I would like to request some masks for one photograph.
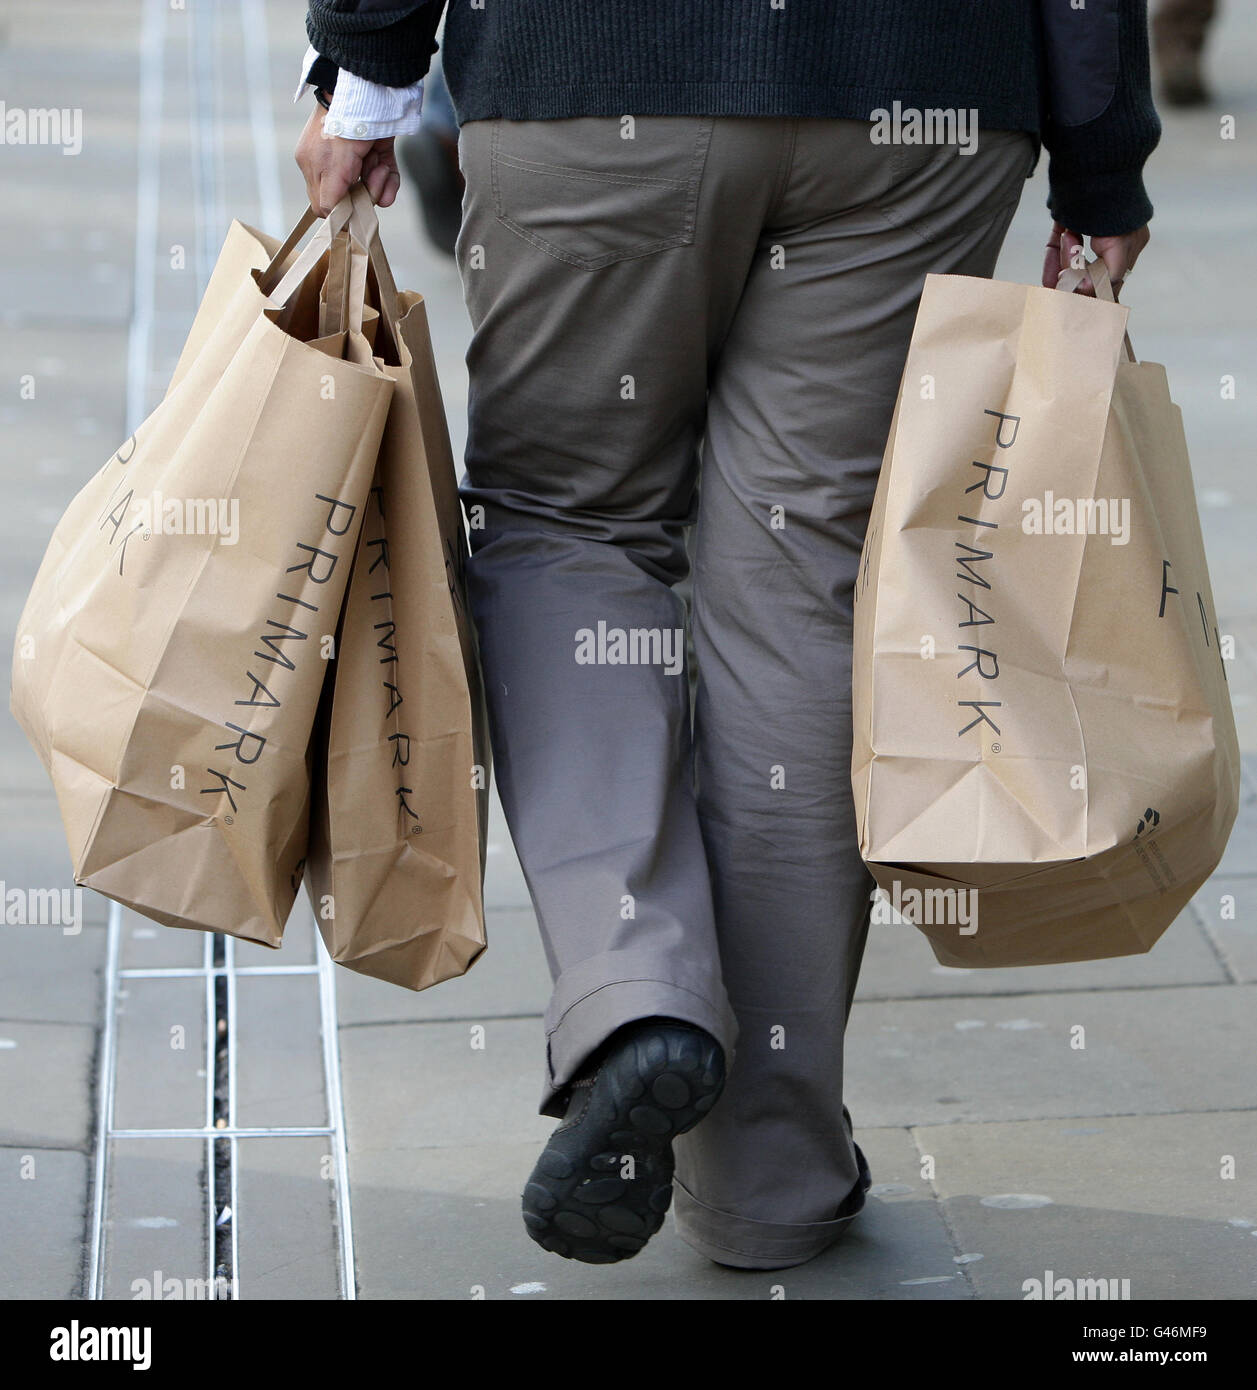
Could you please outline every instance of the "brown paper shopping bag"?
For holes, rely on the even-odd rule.
[[[369,235],[374,288],[382,321],[399,352],[396,382],[346,600],[318,741],[307,877],[312,904],[330,955],[349,968],[417,990],[464,972],[484,949],[483,880],[490,754],[478,662],[464,594],[465,538],[450,446],[423,301],[416,293],[397,294],[377,236]]]
[[[1135,361],[1124,336],[1128,310],[1114,303],[1101,263],[1090,268],[1098,298],[959,276],[927,276],[883,464],[856,588],[853,691],[855,735],[852,769],[861,851],[890,904],[927,934],[940,963],[997,966],[1091,959],[1147,951],[1216,867],[1237,812],[1238,746],[1181,419],[1160,365]]]
[[[55,531],[18,624],[11,707],[52,775],[77,880],[165,924],[217,930],[276,946],[297,891],[308,835],[308,742],[394,383],[361,339],[344,332],[318,337],[318,294],[331,240],[351,219],[347,200],[295,260],[292,252],[314,217],[308,213],[283,248],[236,222],[231,228],[168,392],[156,410],[78,494]]]

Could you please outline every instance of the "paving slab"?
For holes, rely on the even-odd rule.
[[[1244,877],[1257,875],[1257,757],[1245,752],[1241,759],[1242,780],[1237,818],[1222,859],[1216,871],[1219,875]],[[1254,517],[1254,526],[1249,532],[1249,551],[1251,556],[1252,536],[1257,529],[1257,517]]]
[[[109,1159],[108,1211],[105,1232],[105,1297],[131,1300],[146,1292],[151,1299],[159,1289],[162,1297],[208,1298],[207,1216],[204,1202],[207,1142],[193,1139],[133,1139],[112,1141]],[[176,1288],[167,1287],[168,1279],[178,1281]]]
[[[1102,991],[1033,996],[916,1000],[855,1004],[847,1037],[846,1097],[856,1124],[877,1126],[1184,1111],[1250,1109],[1255,1099],[1251,1069],[1234,1061],[1251,1056],[1257,988],[1250,985],[1221,985],[1148,991]],[[1070,1046],[1075,1037],[1086,1046]]]
[[[5,1252],[0,1264],[0,1299],[68,1299],[80,1296],[82,1282],[83,1238],[89,1178],[89,1159],[77,1151],[0,1147],[0,1248]]]
[[[338,1016],[342,1025],[415,1020],[460,1019],[476,1021],[497,1017],[544,1014],[552,986],[532,909],[491,909],[487,925],[487,949],[466,974],[417,993],[352,971],[340,970],[337,977]]]
[[[1244,982],[1257,981],[1257,877],[1216,876],[1209,881],[1192,902],[1191,906],[1233,979]]]
[[[1250,753],[1257,749],[1257,615],[1224,612],[1220,630],[1234,639],[1235,656],[1227,665],[1228,680],[1241,748]],[[1234,506],[1233,491],[1229,488],[1211,490],[1219,508],[1228,511]],[[1247,542],[1247,559],[1251,559],[1251,544],[1257,520],[1250,516],[1240,520],[1249,522],[1243,540]],[[1257,871],[1257,864],[1250,864],[1250,871]],[[1247,437],[1252,437],[1254,430],[1249,428]]]
[[[101,977],[105,956],[105,929],[101,926],[86,926],[75,935],[67,935],[57,926],[4,926],[0,926],[0,1020],[22,1020],[51,1023],[95,1024],[101,1004]]]
[[[119,949],[119,965],[121,969],[142,968],[202,968],[209,935],[199,930],[172,928],[156,922],[130,909],[124,909]]]
[[[329,1123],[324,1085],[319,987],[317,975],[240,977],[235,984],[236,1016],[237,1122],[242,1126],[306,1127]]]
[[[968,1251],[983,1255],[967,1268],[981,1298],[1025,1298],[1025,1280],[1043,1280],[1045,1269],[1068,1278],[1129,1279],[1131,1299],[1253,1299],[1257,1287],[1257,1112],[1228,1113],[1189,1113],[1083,1121],[1056,1120],[919,1127],[913,1131],[919,1147],[936,1159],[936,1187],[951,1225]],[[1233,1157],[1235,1177],[1223,1177],[1225,1156]]]
[[[43,796],[53,797],[51,782],[25,734],[12,715],[5,700],[0,715],[0,766],[3,770],[3,788],[0,795],[5,800],[21,800]],[[0,574],[0,643],[0,651],[12,653],[17,623],[35,573],[35,567],[24,566],[17,577],[7,580]],[[39,850],[43,854],[52,855],[59,849],[68,870],[69,858],[63,833],[48,831],[48,844]],[[6,837],[3,842],[6,862],[18,861],[18,847]]]
[[[490,796],[485,871],[484,899],[488,909],[531,909],[531,901],[525,878],[513,845],[494,781]]]
[[[1231,978],[1213,943],[1193,913],[1186,910],[1147,954],[1068,964],[990,969],[958,969],[938,964],[924,934],[908,923],[888,923],[871,926],[856,997],[863,1000],[971,995],[1017,995],[1096,990],[1147,989],[1170,985],[1224,983]]]
[[[508,910],[530,910],[531,903],[523,873],[506,830],[504,820],[491,820],[491,826],[496,826],[496,830],[487,847],[484,892],[486,905],[491,909]]]
[[[73,891],[75,886],[72,865],[55,797],[46,779],[42,794],[0,794],[0,879],[9,888]],[[80,893],[84,923],[103,924],[107,918],[108,903],[101,895],[85,890]]]
[[[250,1300],[301,1299],[336,1299],[339,1295],[336,1234],[329,1143],[325,1138],[291,1138],[239,1140],[237,1175],[239,1250],[238,1278],[240,1298]]]
[[[359,1026],[339,1030],[350,1149],[354,1151],[543,1142],[555,1122],[536,1113],[543,1081],[544,1035],[541,1019],[489,1020],[482,1023],[448,1022]]]
[[[118,994],[116,1076],[113,1125],[119,1129],[177,1128],[202,1127],[206,1122],[206,985],[198,979],[134,978],[121,982]]]
[[[778,1271],[736,1271],[717,1266],[684,1243],[669,1220],[643,1253],[630,1260],[595,1269],[546,1254],[527,1237],[520,1216],[520,1192],[536,1158],[539,1146],[525,1143],[349,1154],[362,1297],[419,1299],[668,1300],[845,1299],[932,1300],[968,1298],[972,1295],[935,1201],[919,1179],[916,1150],[905,1130],[861,1130],[860,1140],[876,1176],[893,1190],[887,1197],[874,1197],[839,1243],[805,1265]]]
[[[24,1021],[0,1021],[0,1146],[15,1146],[86,1149],[90,1142],[92,1070],[96,1034],[93,1026]]]
[[[304,886],[296,899],[284,929],[282,946],[278,950],[261,944],[237,939],[234,944],[236,967],[310,965],[316,962],[317,931]],[[339,971],[341,977],[349,972]]]
[[[0,421],[8,449],[23,462],[23,484],[0,520],[0,533],[10,540],[4,562],[29,568],[41,558],[53,527],[75,494],[122,442],[127,335],[125,314],[114,323],[68,333],[65,324],[28,323],[1,336],[0,366],[23,386],[0,406]]]

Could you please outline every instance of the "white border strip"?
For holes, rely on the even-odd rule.
[[[335,967],[315,923],[320,974],[321,1027],[323,1038],[325,1086],[332,1143],[336,1186],[335,1193],[339,1240],[341,1296],[344,1300],[357,1299],[356,1266],[353,1236],[344,1107],[342,1092],[336,997]]]
[[[98,1063],[96,1144],[87,1297],[104,1299],[110,1143],[131,1138],[205,1139],[208,1278],[215,1282],[215,1150],[217,1141],[230,1141],[233,1297],[239,1297],[238,1140],[252,1138],[329,1137],[335,1172],[335,1195],[341,1298],[356,1300],[357,1291],[337,1018],[335,968],[312,918],[317,940],[316,965],[235,967],[235,940],[226,936],[223,967],[213,964],[214,935],[205,935],[201,968],[119,968],[124,909],[110,901],[106,940],[105,1011]],[[117,999],[120,980],[134,978],[203,978],[205,982],[206,1067],[204,1128],[114,1129],[117,1052]],[[237,975],[305,975],[318,974],[325,1092],[329,1124],[305,1127],[239,1127],[236,1113],[237,1042],[234,1029]],[[167,0],[145,0],[140,39],[136,233],[132,313],[127,346],[126,422],[129,435],[135,433],[147,413],[155,297]],[[267,60],[269,51],[264,0],[239,0],[262,225],[278,232],[283,220],[278,158]],[[199,290],[208,276],[207,247],[217,231],[219,210],[213,134],[204,103],[214,96],[201,90],[207,67],[212,75],[215,55],[188,53],[195,176]],[[226,977],[228,1000],[228,1126],[214,1129],[216,1033],[214,1028],[216,980]],[[202,31],[198,41],[217,43]]]
[[[280,233],[283,222],[283,212],[271,82],[268,67],[269,41],[264,0],[240,0],[240,16],[243,31],[246,81],[259,195],[261,227],[276,234]]]
[[[167,0],[145,0],[140,36],[135,253],[133,276],[133,306],[127,345],[127,385],[125,427],[128,435],[134,434],[145,417],[149,366],[154,312],[160,172],[160,128],[164,97],[164,53]],[[107,1217],[109,1137],[113,1119],[117,1037],[116,1004],[122,913],[119,903],[109,903],[104,986],[105,1017],[100,1046],[97,1080],[97,1129],[91,1219],[91,1242],[87,1289],[88,1300],[104,1298],[104,1230]]]
[[[138,113],[136,238],[133,283],[133,310],[128,338],[126,431],[133,435],[146,416],[152,323],[154,318],[160,169],[160,132],[164,95],[164,50],[167,7],[163,0],[145,0],[140,42],[139,96]]]

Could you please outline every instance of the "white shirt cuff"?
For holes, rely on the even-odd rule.
[[[323,122],[324,135],[360,140],[375,139],[414,132],[420,128],[423,80],[407,87],[394,88],[372,83],[341,68],[329,110]],[[307,77],[311,67],[319,56],[314,47],[309,46],[302,63],[301,79],[294,94],[294,102],[299,100],[309,85]]]

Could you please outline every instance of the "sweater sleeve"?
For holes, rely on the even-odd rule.
[[[432,55],[436,50],[435,35],[444,6],[444,0],[342,0],[309,0],[306,28],[311,45],[340,68],[376,84],[391,87],[409,87],[427,75]]]
[[[1050,153],[1048,207],[1056,221],[1082,236],[1124,235],[1146,224],[1154,211],[1143,184],[1143,165],[1160,138],[1161,124],[1152,101],[1146,0],[1091,0],[1082,8],[1074,8],[1068,0],[1040,0],[1047,101],[1043,124],[1043,143]]]

